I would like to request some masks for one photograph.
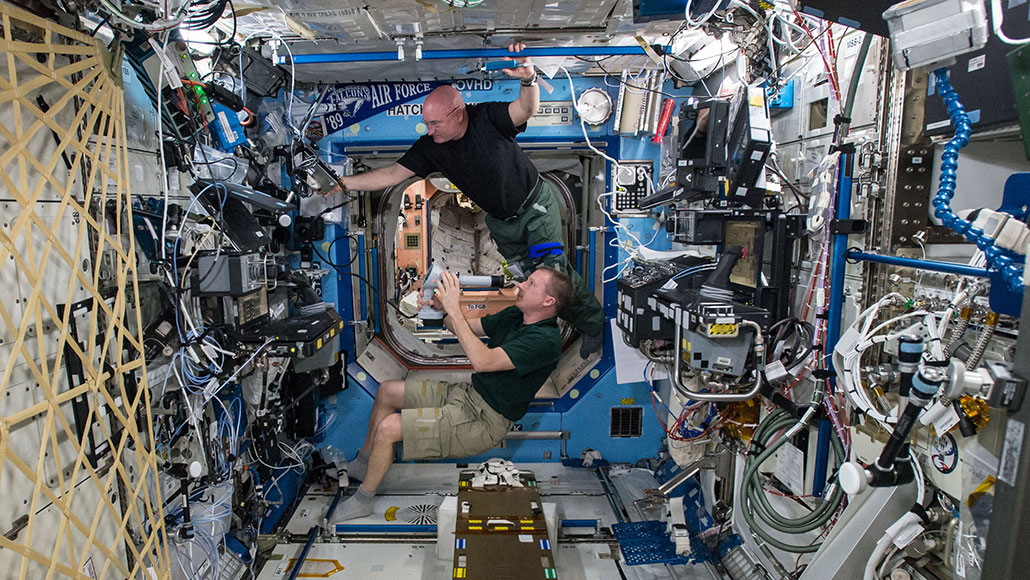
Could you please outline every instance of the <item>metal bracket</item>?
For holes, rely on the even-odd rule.
[[[863,219],[837,219],[830,222],[831,233],[848,235],[864,233],[867,229],[867,221]]]

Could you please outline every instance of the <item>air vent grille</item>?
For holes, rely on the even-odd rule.
[[[613,438],[625,438],[640,437],[642,434],[642,415],[643,411],[642,407],[613,407],[611,410],[611,425],[610,436]]]

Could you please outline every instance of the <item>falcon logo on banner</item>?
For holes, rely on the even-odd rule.
[[[320,108],[324,117],[327,133],[331,134],[401,104],[426,95],[435,88],[445,83],[438,82],[414,82],[410,83],[381,83],[358,85],[341,85],[329,91]]]

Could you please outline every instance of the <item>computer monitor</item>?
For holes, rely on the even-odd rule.
[[[741,203],[756,209],[761,209],[765,191],[763,186],[765,166],[771,147],[771,126],[763,88],[745,86],[739,91],[734,99],[731,111],[732,124],[726,142],[727,151],[726,176],[728,187],[726,195],[730,201]]]
[[[684,104],[681,108],[679,124],[681,131],[678,143],[677,176],[677,185],[687,192],[707,194],[719,194],[720,180],[725,174],[727,159],[727,145],[726,141],[728,133],[730,104],[728,99],[709,99],[702,101]],[[698,127],[702,118],[706,118],[703,130]]]
[[[727,246],[739,246],[745,249],[744,256],[739,259],[731,272],[729,280],[731,285],[746,292],[753,292],[759,285],[762,272],[762,259],[764,235],[764,219],[760,217],[752,218],[746,218],[728,217],[725,222],[723,244]]]
[[[257,208],[277,213],[286,213],[296,209],[294,206],[280,199],[249,187],[226,181],[214,181],[199,179],[192,189],[197,192],[209,189],[219,189],[218,193],[226,192],[230,196]]]
[[[235,195],[233,191],[220,183],[210,188],[202,180],[191,185],[191,191],[200,197],[200,202],[217,225],[238,251],[245,252],[256,251],[269,244],[272,240],[265,232],[259,221],[254,217],[251,209]]]

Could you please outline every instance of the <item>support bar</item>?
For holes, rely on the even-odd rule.
[[[990,275],[988,270],[954,263],[898,257],[864,252],[850,251],[847,255],[847,259],[871,262],[945,273],[986,278]]]
[[[437,525],[393,524],[358,524],[342,523],[335,526],[336,533],[341,534],[433,534],[437,533]]]
[[[422,60],[457,59],[506,57],[583,56],[636,56],[646,54],[640,46],[618,46],[616,47],[572,47],[528,48],[516,54],[509,51],[505,48],[450,50],[422,50]],[[397,51],[377,52],[330,53],[320,54],[298,54],[294,56],[294,64],[308,64],[389,61],[399,61]],[[289,56],[280,56],[278,64],[289,64]]]
[[[564,519],[560,521],[560,527],[565,528],[585,528],[598,529],[600,526],[600,521],[596,519]]]
[[[307,540],[300,553],[295,563],[287,580],[296,580],[301,570],[313,544],[318,534],[320,528],[317,525],[310,528]]]
[[[507,440],[568,440],[570,436],[570,432],[566,430],[562,431],[510,431],[503,437]]]
[[[365,271],[366,261],[364,235],[362,232],[357,234],[359,276],[360,275],[363,279],[366,275]],[[368,312],[366,305],[366,294],[367,290],[363,284],[359,283],[357,285],[359,292],[359,300],[360,312],[363,314]],[[355,312],[355,321],[367,321],[367,315],[363,318],[358,318],[358,314]],[[351,280],[352,284],[355,281]]]
[[[833,235],[831,250],[829,304],[825,340],[825,353],[831,353],[839,340],[843,315],[844,289],[848,248],[848,234],[840,232]],[[851,216],[851,201],[853,182],[854,152],[846,152],[841,155],[838,164],[836,199],[834,209],[835,220],[849,220]],[[825,490],[830,450],[830,438],[833,436],[828,419],[822,419],[819,424],[814,464],[813,495],[821,498]],[[832,357],[828,357],[827,370],[833,370]],[[835,379],[830,379],[831,389],[835,387]]]
[[[682,483],[698,474],[703,469],[716,469],[715,456],[711,455],[705,455],[700,459],[690,464],[657,488],[658,494],[665,497]]]
[[[595,254],[597,245],[596,243],[597,229],[592,227],[589,229],[589,236],[588,267],[586,273],[588,277],[587,281],[588,287],[591,292],[595,292],[595,270],[596,256]]]

